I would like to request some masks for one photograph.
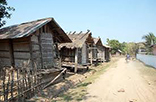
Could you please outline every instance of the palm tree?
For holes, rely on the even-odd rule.
[[[148,46],[148,47],[154,44],[156,44],[156,38],[154,34],[153,33],[149,33],[149,34],[143,36],[142,39],[146,40],[145,41],[146,46]]]
[[[156,44],[156,38],[154,34],[153,33],[149,33],[149,34],[143,36],[142,39],[146,40],[145,41],[145,45],[150,52],[151,50],[150,46],[154,44]]]

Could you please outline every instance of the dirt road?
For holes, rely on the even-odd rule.
[[[125,62],[124,58],[122,58],[116,63],[109,67],[112,67],[104,73],[92,84],[88,86],[88,94],[84,100],[82,101],[85,102],[156,102],[156,72],[154,69],[146,67],[141,63],[138,61],[131,61],[128,63]]]

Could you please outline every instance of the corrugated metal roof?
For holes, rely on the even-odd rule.
[[[64,41],[61,42],[71,42],[71,40],[69,38],[62,29],[53,18],[44,18],[46,19],[41,19],[29,22],[19,24],[7,27],[0,29],[0,39],[13,39],[25,37],[29,36],[31,34],[43,26],[50,22],[52,22],[52,25],[56,28],[60,28],[58,29],[57,29],[59,34],[62,35],[58,37],[63,37],[60,39]]]

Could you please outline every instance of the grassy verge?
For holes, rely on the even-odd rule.
[[[110,65],[114,64],[117,60],[115,57],[111,62],[103,64],[101,64],[96,67],[91,67],[89,71],[87,72],[92,72],[92,75],[88,76],[82,83],[80,83],[71,89],[70,89],[66,92],[62,94],[61,94],[56,98],[51,101],[53,102],[63,102],[76,101],[80,101],[84,99],[86,94],[87,94],[87,86],[93,83],[95,80],[96,79],[102,74],[106,71],[107,67],[108,69]]]

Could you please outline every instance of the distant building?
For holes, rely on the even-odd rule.
[[[111,60],[111,52],[110,54],[111,50],[111,47],[106,45],[103,45],[105,50],[105,61],[108,62]]]
[[[122,51],[118,49],[116,52],[116,56],[120,56],[122,53]]]
[[[138,49],[138,52],[136,53],[140,54],[144,54],[144,55],[147,53],[146,49],[142,48]]]
[[[155,56],[156,54],[156,44],[155,44],[151,46],[152,48],[152,52]]]
[[[94,43],[95,47],[94,52],[93,56],[94,54],[93,58],[99,60],[97,61],[104,62],[105,60],[105,49],[103,45],[100,37],[98,38],[94,38]]]

